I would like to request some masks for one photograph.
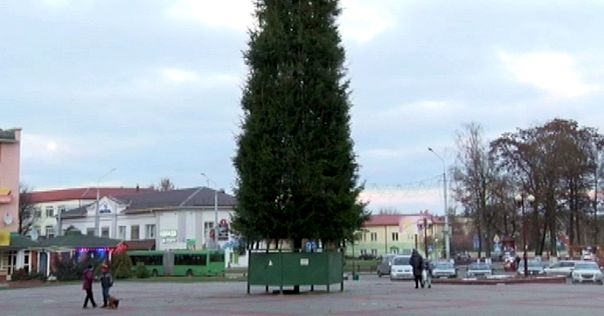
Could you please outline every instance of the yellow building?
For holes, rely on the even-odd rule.
[[[444,247],[444,240],[443,235],[444,221],[443,217],[437,216],[425,211],[414,214],[384,214],[372,215],[369,220],[365,223],[359,237],[355,242],[353,247],[347,247],[347,254],[356,257],[364,256],[371,257],[376,257],[391,253],[398,254],[410,254],[411,250],[415,248],[424,256],[427,249],[430,258],[441,258]]]

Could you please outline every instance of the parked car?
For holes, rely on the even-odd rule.
[[[542,262],[537,260],[528,260],[527,263],[527,271],[528,275],[544,275],[545,273],[545,269]],[[524,262],[520,260],[519,266],[517,270],[517,274],[520,275],[524,275]]]
[[[377,274],[380,278],[383,275],[390,275],[391,267],[393,258],[397,255],[393,254],[388,254],[384,256],[383,255],[381,262],[378,264],[377,269]]]
[[[440,261],[435,263],[434,262],[432,269],[432,277],[435,278],[453,278],[457,277],[457,271],[455,267],[451,262],[445,261]]]
[[[597,283],[601,285],[603,284],[603,275],[601,270],[596,262],[590,261],[584,261],[582,262],[577,262],[571,275],[572,283],[577,283],[590,282]]]
[[[563,260],[553,263],[548,267],[544,268],[544,271],[546,275],[561,275],[570,277],[575,266],[577,262],[578,261],[572,260]]]
[[[473,277],[488,276],[492,275],[492,268],[490,264],[480,262],[482,263],[473,263],[469,265],[466,274],[467,277]]]
[[[410,280],[414,279],[413,270],[412,266],[409,264],[410,256],[397,255],[393,258],[391,266],[390,276],[390,280]]]
[[[362,254],[357,258],[360,260],[375,260],[376,258],[376,256],[370,253],[364,253],[366,254]]]

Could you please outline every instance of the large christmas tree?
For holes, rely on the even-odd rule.
[[[350,103],[348,99],[349,86],[343,65],[345,56],[336,22],[340,9],[336,0],[261,0],[255,2],[257,25],[250,33],[249,48],[244,56],[249,72],[241,103],[243,111],[242,132],[238,139],[238,149],[234,162],[238,175],[236,193],[238,204],[234,218],[234,227],[250,242],[269,239],[273,242],[287,240],[296,248],[300,248],[303,239],[321,240],[325,244],[340,244],[345,240],[350,240],[368,216],[358,198],[361,187],[358,183],[358,170],[350,134]]]

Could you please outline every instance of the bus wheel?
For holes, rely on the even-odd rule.
[[[153,277],[157,277],[158,276],[158,272],[157,269],[153,269],[152,271],[152,275]]]
[[[188,271],[187,269],[186,275],[189,276],[193,276],[193,272],[190,268]]]

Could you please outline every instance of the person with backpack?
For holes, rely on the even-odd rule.
[[[104,303],[102,307],[103,308],[107,308],[108,306],[109,297],[110,297],[109,291],[113,284],[113,279],[108,266],[105,264],[103,264],[101,270],[101,274],[100,281],[102,289],[103,299]]]

